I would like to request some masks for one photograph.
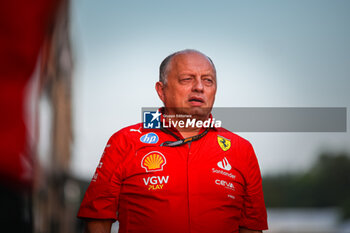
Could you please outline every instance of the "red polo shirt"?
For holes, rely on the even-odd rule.
[[[83,218],[119,220],[119,232],[182,233],[221,233],[238,232],[240,226],[254,230],[262,230],[267,229],[267,218],[262,189],[260,172],[258,162],[251,144],[246,140],[222,128],[211,129],[204,137],[196,141],[176,147],[159,146],[166,141],[177,141],[173,136],[158,129],[150,130],[142,129],[142,124],[137,124],[118,131],[110,138],[79,210],[78,217]],[[172,130],[178,137],[183,138],[176,130]]]

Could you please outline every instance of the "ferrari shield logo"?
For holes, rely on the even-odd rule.
[[[217,137],[218,143],[223,151],[225,151],[229,150],[231,146],[231,142],[230,140],[218,135]]]

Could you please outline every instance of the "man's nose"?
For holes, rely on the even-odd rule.
[[[201,78],[196,77],[195,81],[193,83],[192,91],[201,92],[203,92],[204,87],[202,82]]]

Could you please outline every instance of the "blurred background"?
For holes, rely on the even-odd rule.
[[[160,63],[170,53],[187,48],[196,49],[210,56],[216,65],[218,77],[218,88],[215,107],[350,107],[350,1],[343,0],[278,1],[274,0],[258,1],[147,1],[40,0],[35,5],[24,1],[16,3],[2,3],[1,37],[2,43],[1,108],[4,113],[0,118],[2,145],[1,173],[3,186],[8,197],[15,193],[21,201],[23,210],[32,207],[32,215],[34,232],[82,232],[82,222],[75,217],[85,191],[93,175],[108,138],[115,132],[124,127],[141,121],[141,108],[162,106],[154,89]],[[265,199],[268,208],[269,232],[274,233],[318,232],[337,233],[350,232],[350,135],[348,131],[337,133],[252,133],[236,132],[253,143],[262,170]]]

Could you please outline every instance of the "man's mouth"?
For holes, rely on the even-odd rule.
[[[204,99],[199,97],[191,97],[189,100],[190,103],[194,106],[199,106],[203,104],[204,103]]]

